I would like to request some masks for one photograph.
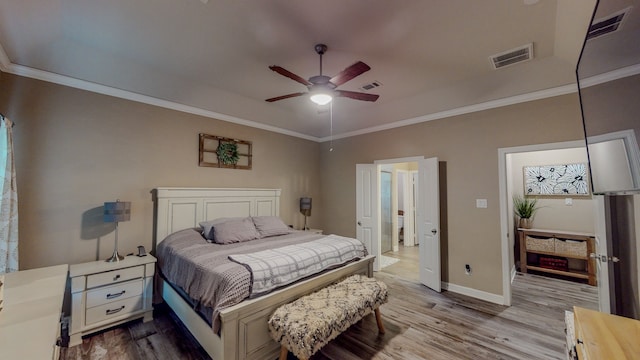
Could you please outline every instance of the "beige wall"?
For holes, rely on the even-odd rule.
[[[441,197],[442,247],[443,281],[496,294],[502,294],[498,167],[498,148],[583,139],[583,133],[577,93],[463,115],[340,140],[333,140],[333,151],[329,153],[329,144],[322,144],[320,174],[322,178],[325,231],[355,237],[355,163],[371,163],[376,160],[415,156],[438,157],[445,174],[440,178],[444,193]],[[479,209],[474,206],[477,198],[488,199],[488,209]],[[473,276],[464,275],[464,264],[470,264],[473,269]]]
[[[537,200],[540,207],[534,218],[533,227],[543,229],[551,229],[591,233],[595,232],[593,220],[594,212],[592,197],[588,196],[538,196]],[[588,162],[586,148],[550,150],[511,154],[511,181],[512,195],[523,195],[524,191],[523,166],[568,164],[573,163],[584,163],[588,170]],[[567,198],[571,199],[572,205],[568,206],[564,203]],[[508,213],[513,214],[512,210]]]
[[[119,233],[121,253],[133,252],[137,245],[143,245],[149,249],[152,244],[153,204],[150,191],[158,186],[247,187],[282,188],[281,217],[289,224],[301,227],[304,219],[298,212],[298,197],[311,196],[315,205],[310,224],[318,228],[322,221],[321,186],[318,171],[320,144],[313,142],[216,120],[16,76],[0,72],[0,111],[18,124],[14,128],[19,204],[20,268],[25,269],[63,263],[76,263],[108,257],[113,250],[114,242],[113,224],[103,224],[101,216],[103,202],[119,199],[132,201],[132,221],[120,224]],[[198,166],[198,136],[200,132],[253,141],[253,170],[216,169]]]
[[[153,212],[150,190],[159,186],[270,187],[283,189],[281,214],[285,221],[300,227],[303,220],[296,209],[299,196],[314,197],[314,211],[310,221],[312,227],[323,228],[325,232],[355,236],[355,164],[412,156],[438,157],[441,162],[442,202],[442,228],[443,281],[496,294],[501,294],[501,257],[498,200],[498,148],[582,139],[582,132],[577,95],[569,95],[490,110],[334,141],[332,153],[329,146],[278,134],[2,73],[0,77],[0,110],[18,124],[14,129],[20,203],[21,269],[61,263],[74,263],[107,257],[113,248],[113,232],[106,228],[99,216],[102,202],[118,199],[133,201],[132,220],[120,226],[121,250],[131,252],[139,244],[151,247]],[[253,141],[254,167],[251,171],[204,168],[197,167],[198,136],[201,132]],[[476,198],[488,199],[488,209],[475,209]],[[466,262],[474,268],[473,276],[463,275]]]

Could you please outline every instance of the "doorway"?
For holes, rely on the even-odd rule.
[[[357,238],[363,242],[371,254],[377,257],[374,263],[374,271],[380,271],[382,258],[383,219],[382,188],[383,169],[393,174],[393,164],[408,163],[413,162],[417,163],[415,188],[413,190],[415,201],[411,202],[414,206],[410,216],[406,219],[410,222],[415,214],[414,226],[416,235],[414,243],[419,244],[418,260],[418,276],[421,283],[436,291],[441,291],[440,247],[439,220],[439,167],[437,158],[424,159],[419,157],[375,161],[375,164],[356,164],[356,207],[357,223],[356,230]],[[398,219],[397,201],[391,201],[391,225],[392,250],[398,243],[399,233],[397,225]],[[391,193],[397,193],[397,187],[391,185]],[[390,176],[393,184],[394,176]]]
[[[503,305],[511,305],[512,297],[511,284],[516,275],[516,262],[520,259],[515,254],[516,242],[518,238],[513,212],[512,197],[516,194],[523,194],[522,165],[546,165],[545,161],[549,161],[554,166],[568,161],[576,154],[566,155],[571,152],[584,152],[584,159],[578,162],[586,162],[586,151],[584,142],[580,141],[545,144],[498,149],[499,161],[499,183],[502,262],[503,290]],[[586,203],[587,199],[557,197],[538,199],[545,211],[538,211],[534,223],[534,228],[579,231],[579,224],[584,224],[586,219],[591,219],[593,215],[593,206]],[[565,217],[564,213],[576,213],[577,209],[582,211],[572,219],[569,215],[567,221],[561,222]],[[587,232],[594,232],[590,230],[581,230]],[[513,160],[515,159],[528,159],[526,160]]]
[[[406,278],[418,280],[419,276],[419,254],[416,246],[415,215],[415,183],[418,166],[418,162],[404,162],[400,163],[386,164],[380,166],[381,239],[381,255],[380,270],[388,272]]]

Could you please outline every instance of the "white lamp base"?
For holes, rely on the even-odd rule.
[[[117,262],[124,259],[124,256],[120,255],[119,254],[116,248],[113,253],[111,257],[110,258],[105,260],[107,262]]]
[[[119,261],[124,259],[124,256],[119,255],[118,250],[118,222],[116,222],[115,225],[115,244],[114,251],[112,255],[109,259],[105,260],[107,262],[119,262]]]

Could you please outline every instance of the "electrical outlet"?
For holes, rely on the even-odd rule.
[[[472,269],[470,265],[469,264],[465,264],[465,274],[467,275],[471,275],[472,271]]]
[[[573,204],[572,198],[565,198],[565,205],[568,206],[572,206]]]

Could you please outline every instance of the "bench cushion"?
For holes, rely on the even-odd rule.
[[[282,306],[277,309],[269,320],[269,328],[271,337],[285,347],[299,358],[308,358],[341,333],[377,308],[388,300],[388,293],[386,284],[375,279],[360,275],[354,275],[338,283],[329,286],[309,295],[302,297],[291,303]]]

